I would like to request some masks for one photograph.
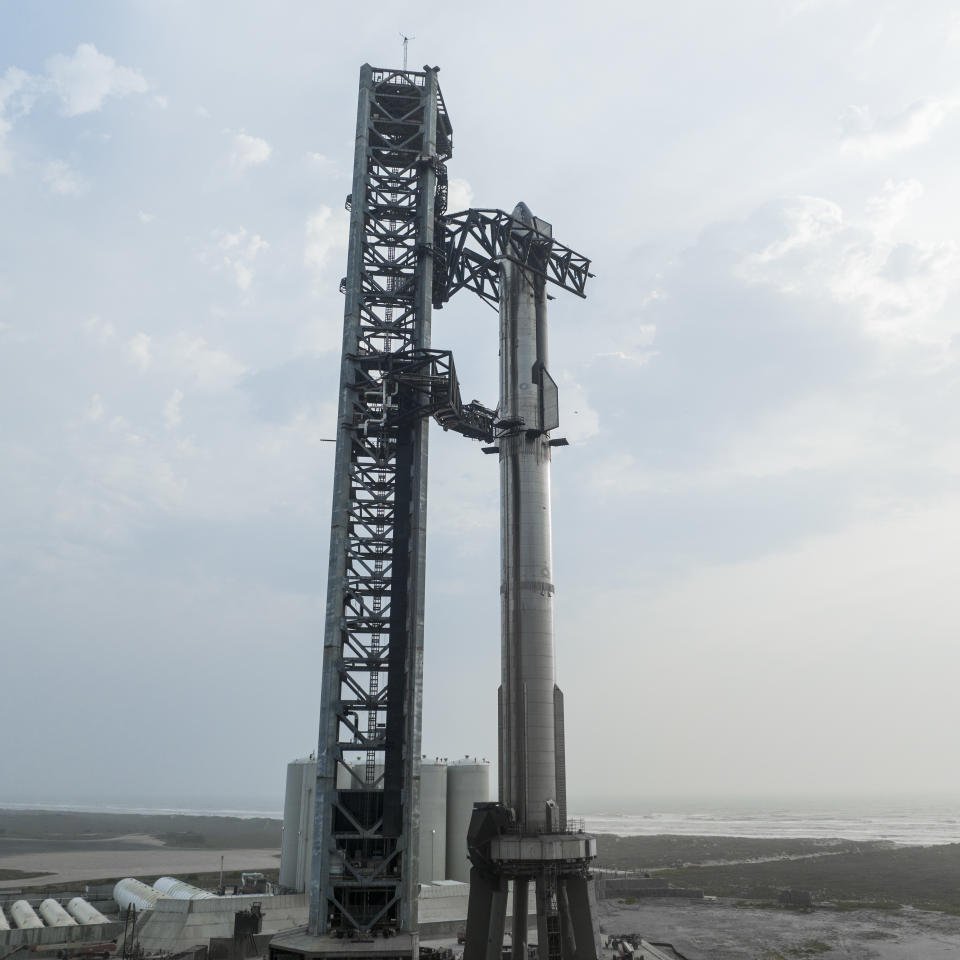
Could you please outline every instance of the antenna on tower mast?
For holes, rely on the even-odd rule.
[[[410,40],[417,39],[413,36],[408,36],[401,33],[400,34],[403,40],[403,70],[407,71],[408,55],[408,43]]]

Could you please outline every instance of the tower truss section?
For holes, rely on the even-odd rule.
[[[429,385],[415,377],[393,377],[403,358],[430,349],[434,230],[446,204],[445,162],[451,155],[452,131],[433,68],[420,72],[376,69],[364,64],[361,70],[352,192],[347,275],[341,287],[346,296],[335,467],[323,663],[309,938],[362,938],[401,935],[393,955],[409,955],[415,945],[418,817],[428,420],[416,412],[430,407]],[[285,952],[281,943],[274,944],[275,957]]]

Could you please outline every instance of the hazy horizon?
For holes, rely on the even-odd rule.
[[[890,811],[916,806],[952,810],[960,801],[960,795],[951,793],[922,794],[905,792],[888,792],[875,794],[800,793],[790,794],[649,794],[642,796],[608,795],[572,795],[567,802],[572,813],[641,813],[653,810],[683,812],[695,810],[724,808],[746,812],[753,809],[767,812],[778,809],[842,808],[851,815],[880,807]],[[274,796],[248,796],[220,797],[213,795],[169,796],[116,795],[112,796],[70,795],[59,797],[0,794],[0,809],[49,809],[102,808],[113,811],[158,810],[170,811],[181,810],[206,813],[231,812],[241,814],[281,812],[283,805],[282,792]]]

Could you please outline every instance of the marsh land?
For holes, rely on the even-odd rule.
[[[605,933],[638,933],[650,940],[673,941],[694,960],[800,960],[821,955],[846,960],[894,960],[921,957],[937,960],[960,956],[960,843],[929,847],[898,847],[882,841],[665,836],[600,837],[600,865],[611,870],[648,872],[680,886],[701,888],[710,899],[699,901],[611,899],[601,902],[601,922]],[[213,883],[222,855],[228,876],[249,868],[277,873],[281,827],[279,820],[175,815],[105,814],[0,810],[0,888],[58,889],[87,880],[105,881],[131,875],[151,879],[167,873],[200,883]],[[808,891],[816,904],[812,911],[781,907],[776,900],[783,889]]]

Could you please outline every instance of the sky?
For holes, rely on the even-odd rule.
[[[402,32],[410,35],[410,66],[436,65],[454,129],[450,208],[530,206],[563,242],[594,261],[586,302],[557,290],[550,317],[551,371],[560,384],[562,447],[552,469],[559,686],[565,690],[569,794],[584,797],[959,793],[960,665],[960,242],[960,18],[953,3],[864,0],[503,4],[270,2],[26,4],[0,0],[0,729],[4,729],[0,800],[33,801],[281,803],[286,762],[316,747],[339,353],[347,214],[359,65],[400,66]],[[498,469],[475,442],[431,429],[423,736],[426,755],[495,757],[499,638]],[[464,292],[434,315],[433,346],[453,349],[464,395],[494,405],[497,387],[497,315]]]

